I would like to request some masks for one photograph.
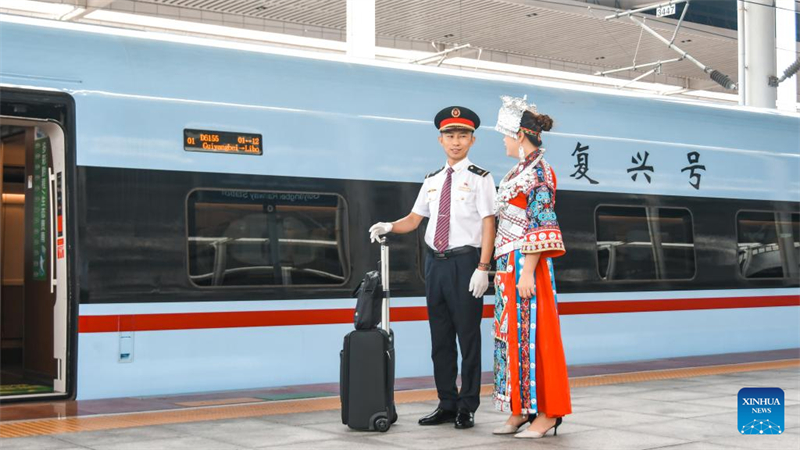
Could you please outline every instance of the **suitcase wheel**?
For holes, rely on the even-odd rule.
[[[390,422],[388,418],[380,417],[382,418],[377,418],[374,423],[374,427],[377,431],[384,432],[388,431],[390,427]]]

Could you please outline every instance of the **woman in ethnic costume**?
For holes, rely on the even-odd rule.
[[[497,263],[494,333],[494,402],[499,410],[512,412],[505,425],[495,430],[495,434],[515,434],[516,438],[541,438],[553,427],[555,435],[564,415],[572,413],[567,372],[556,305],[556,289],[552,258],[563,255],[565,251],[554,209],[556,186],[555,174],[543,157],[541,133],[551,129],[553,121],[549,116],[537,113],[535,105],[527,103],[525,98],[502,97],[504,104],[500,111],[496,130],[506,135],[504,139],[507,154],[520,160],[502,180],[497,194],[498,226],[495,248]],[[532,423],[525,431],[516,433],[524,423]]]

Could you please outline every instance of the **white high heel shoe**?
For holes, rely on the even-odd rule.
[[[536,418],[536,414],[532,414],[534,415],[529,415],[527,419],[518,426],[514,426],[507,423],[498,428],[495,428],[492,433],[495,435],[504,435],[517,433],[522,426],[532,423],[535,418]]]
[[[514,435],[515,438],[524,439],[538,439],[544,437],[552,428],[554,431],[554,436],[557,436],[557,428],[562,424],[562,418],[558,417],[554,425],[546,430],[542,433],[534,431],[529,428]]]

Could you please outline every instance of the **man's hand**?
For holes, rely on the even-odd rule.
[[[473,274],[470,281],[469,285],[469,289],[474,297],[481,298],[488,288],[489,282],[488,278],[489,272],[484,270],[476,269]]]
[[[379,236],[384,235],[392,231],[393,227],[392,223],[380,222],[375,224],[369,228],[370,238],[371,242],[378,242]]]

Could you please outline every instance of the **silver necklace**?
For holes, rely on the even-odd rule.
[[[496,197],[496,201],[499,207],[503,207],[506,204],[520,192],[529,190],[536,183],[536,175],[535,168],[542,159],[546,150],[540,147],[540,153],[528,167],[514,177],[513,176],[517,168],[515,165],[505,176],[501,182]]]

